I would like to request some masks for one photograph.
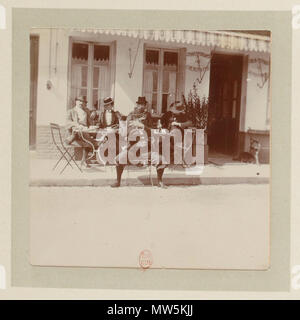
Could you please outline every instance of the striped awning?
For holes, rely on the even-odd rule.
[[[142,39],[150,41],[161,41],[171,43],[177,43],[215,47],[225,49],[247,51],[266,52],[270,53],[270,37],[252,34],[248,34],[235,32],[219,31],[207,31],[185,30],[127,30],[111,29],[107,30],[101,29],[91,29],[88,28],[84,29],[72,29],[75,31],[87,32],[91,33],[124,36]]]

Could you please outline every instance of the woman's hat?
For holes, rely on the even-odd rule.
[[[104,102],[104,106],[106,106],[113,103],[114,102],[112,98],[110,97],[106,97],[108,98],[105,98],[103,102]]]
[[[146,105],[147,103],[146,99],[143,95],[143,97],[138,97],[138,101],[137,99],[136,103],[142,105]]]

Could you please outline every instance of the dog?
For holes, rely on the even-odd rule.
[[[252,138],[250,138],[250,148],[249,152],[244,152],[240,153],[239,157],[232,160],[235,160],[246,163],[254,163],[258,165],[259,165],[259,157],[258,159],[259,152],[261,148],[261,144],[256,140]]]

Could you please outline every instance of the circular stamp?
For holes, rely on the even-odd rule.
[[[145,250],[142,251],[139,256],[139,263],[141,268],[146,269],[150,268],[150,267],[153,263],[153,259],[152,254],[150,250],[145,249]]]

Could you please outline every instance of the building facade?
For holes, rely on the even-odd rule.
[[[209,152],[220,154],[234,155],[249,149],[250,136],[261,142],[260,162],[269,163],[270,95],[270,36],[264,34],[240,32],[215,32],[162,30],[150,31],[77,29],[33,29],[30,38],[31,85],[30,90],[30,145],[40,158],[48,158],[55,155],[49,127],[50,121],[65,126],[67,109],[74,106],[75,97],[79,95],[86,96],[89,108],[102,109],[104,97],[111,96],[115,102],[115,109],[126,115],[133,110],[138,96],[146,96],[150,108],[159,114],[166,112],[172,102],[182,99],[183,94],[186,98],[195,84],[200,97],[209,97],[214,122],[209,131]]]

